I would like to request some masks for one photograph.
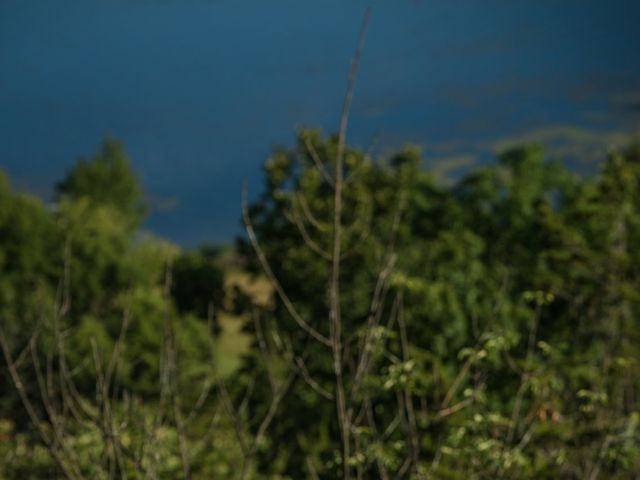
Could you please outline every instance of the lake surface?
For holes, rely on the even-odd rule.
[[[348,69],[365,7],[374,6],[351,116],[350,142],[366,146],[377,136],[378,155],[409,142],[424,146],[425,163],[445,179],[494,157],[495,151],[512,141],[544,141],[551,152],[582,171],[594,172],[606,151],[631,139],[640,124],[640,2],[615,0],[458,0],[420,1],[180,0],[4,0],[0,1],[0,166],[12,177],[15,186],[49,198],[53,184],[82,156],[92,156],[106,135],[123,141],[155,208],[146,228],[185,246],[206,242],[227,242],[240,232],[240,187],[245,177],[254,196],[262,187],[261,166],[275,144],[292,145],[297,127],[304,125],[336,131]]]

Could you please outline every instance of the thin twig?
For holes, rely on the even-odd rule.
[[[331,346],[330,340],[308,324],[299,314],[273,272],[256,236],[248,210],[246,182],[243,189],[242,202],[243,219],[248,236],[264,272],[291,316],[295,321],[304,331],[324,345]]]
[[[307,136],[305,136],[304,141],[306,148],[315,165],[318,170],[322,175],[326,182],[333,188],[335,188],[335,184],[329,173],[326,170],[315,148]]]

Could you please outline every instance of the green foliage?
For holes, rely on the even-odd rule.
[[[204,382],[211,387],[213,350],[218,350],[218,340],[210,337],[205,298],[210,293],[210,300],[222,301],[223,279],[214,251],[180,254],[177,247],[136,230],[143,218],[142,191],[120,145],[110,140],[91,162],[81,161],[58,187],[58,203],[48,207],[34,197],[12,191],[4,174],[0,175],[0,328],[12,359],[21,358],[18,370],[36,414],[47,428],[61,403],[73,411],[72,422],[66,421],[65,447],[76,453],[84,473],[93,478],[107,478],[103,460],[108,457],[109,445],[104,433],[92,421],[78,422],[78,415],[104,415],[97,397],[98,379],[113,368],[115,406],[132,443],[148,441],[148,430],[159,443],[153,454],[162,456],[162,461],[149,457],[161,477],[172,477],[182,469],[175,425],[153,419],[162,414],[163,362],[167,362],[167,337],[180,354],[174,361],[181,377],[175,380],[185,405],[197,402]],[[0,472],[2,478],[55,478],[61,472],[49,449],[38,443],[39,432],[30,423],[3,361],[0,376],[0,394],[2,434]],[[230,444],[232,436],[227,417],[218,421],[217,432],[208,440],[225,446],[222,450],[204,450],[193,458],[201,471],[220,479],[231,476],[231,459],[239,450]],[[243,350],[230,352],[224,360],[227,376],[236,369]],[[201,426],[193,429],[205,441],[206,429]],[[172,263],[176,266],[173,291],[170,287]],[[41,381],[46,377],[47,394],[42,398]],[[180,292],[181,304],[172,300],[171,293]],[[130,418],[127,409],[134,405],[136,417]],[[58,386],[58,377],[66,379]]]
[[[635,431],[638,351],[638,276],[631,266],[639,251],[638,230],[640,165],[634,150],[610,156],[597,179],[583,179],[570,174],[557,163],[546,161],[540,147],[524,147],[504,152],[496,165],[474,171],[449,188],[435,184],[427,173],[419,170],[419,153],[409,149],[384,162],[374,162],[356,149],[346,151],[345,177],[351,179],[344,193],[344,259],[341,272],[341,298],[345,346],[344,374],[349,392],[357,363],[357,349],[367,334],[370,303],[384,259],[398,205],[407,202],[394,241],[398,259],[388,285],[386,306],[379,313],[386,323],[374,328],[368,347],[374,360],[362,395],[375,405],[371,419],[354,424],[353,468],[366,476],[382,476],[382,470],[399,471],[408,454],[411,431],[405,402],[411,402],[421,446],[410,467],[416,478],[500,477],[505,478],[584,478],[590,475],[620,478],[637,471],[638,437],[633,434],[622,439],[622,431]],[[266,195],[250,211],[262,247],[277,278],[300,312],[319,332],[329,336],[327,285],[331,276],[326,254],[331,246],[333,193],[312,157],[314,150],[328,172],[334,167],[336,139],[321,140],[317,132],[302,132],[297,149],[276,151],[266,165]],[[296,478],[308,475],[307,458],[312,457],[320,475],[337,476],[339,432],[335,414],[301,381],[296,383],[271,432],[273,447],[287,461],[277,471]],[[334,391],[330,354],[323,345],[311,345],[280,303],[270,315],[280,334],[290,335],[294,352],[304,358],[310,375],[330,392]],[[406,353],[393,308],[401,301],[409,346]],[[372,434],[372,426],[394,425],[382,442]],[[271,456],[263,456],[262,469],[275,472]],[[268,402],[268,392],[257,392],[257,404]],[[313,408],[312,418],[303,414]]]
[[[127,219],[126,225],[130,228],[138,226],[144,217],[146,209],[142,200],[142,191],[138,181],[131,169],[129,160],[119,142],[112,139],[105,141],[100,152],[89,161],[83,159],[79,160],[75,167],[57,186],[58,199],[78,200],[85,197],[92,205],[109,206]]]
[[[0,478],[61,478],[61,465],[39,439],[38,425],[54,435],[57,415],[67,414],[62,444],[77,456],[81,477],[108,478],[110,469],[127,479],[142,472],[156,478],[240,478],[341,478],[346,463],[357,478],[613,478],[634,478],[640,474],[640,272],[640,148],[613,153],[594,178],[582,178],[547,160],[541,147],[526,146],[505,151],[495,164],[472,171],[451,186],[440,185],[422,168],[421,152],[412,146],[378,162],[356,148],[345,148],[339,300],[342,324],[341,374],[352,415],[349,427],[350,456],[343,458],[341,429],[336,412],[337,382],[332,348],[312,338],[291,314],[291,308],[322,338],[332,338],[330,293],[336,194],[332,185],[339,139],[302,130],[293,149],[277,149],[266,163],[264,195],[247,209],[277,288],[269,284],[252,246],[242,238],[231,256],[208,246],[188,252],[138,231],[143,219],[142,191],[119,144],[109,141],[92,161],[81,161],[59,185],[56,203],[48,207],[35,197],[12,191],[7,178],[0,174],[0,328],[39,421],[33,424],[20,402],[4,362],[0,373]]]

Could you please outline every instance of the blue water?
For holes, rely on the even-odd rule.
[[[261,166],[275,144],[292,144],[296,127],[306,125],[334,131],[339,117],[348,66],[366,5],[374,5],[353,108],[350,141],[365,146],[377,135],[378,154],[408,142],[424,145],[426,161],[440,166],[442,157],[459,167],[489,160],[503,139],[536,138],[556,145],[556,154],[570,162],[580,139],[589,170],[605,150],[638,129],[640,97],[640,2],[616,0],[441,0],[437,1],[165,0],[0,0],[0,165],[13,179],[15,186],[49,197],[52,186],[80,156],[91,156],[106,135],[123,140],[155,208],[146,228],[184,245],[229,241],[240,231],[239,202],[242,179],[247,178],[253,194],[261,189]]]

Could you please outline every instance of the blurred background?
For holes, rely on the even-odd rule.
[[[344,480],[509,479],[625,480],[640,477],[640,7],[639,1],[543,0],[318,1],[270,0],[0,0],[0,479],[112,479]],[[362,23],[368,25],[346,140],[337,133],[351,63]],[[246,179],[250,196],[241,213],[241,190]]]
[[[252,192],[261,191],[261,166],[275,144],[292,144],[297,127],[321,127],[328,134],[336,130],[346,82],[346,74],[365,7],[372,4],[373,14],[361,63],[348,140],[380,156],[407,143],[422,146],[426,165],[447,182],[476,165],[493,161],[496,152],[510,143],[544,141],[548,152],[581,173],[593,173],[609,149],[625,145],[636,132],[640,112],[640,64],[638,60],[640,3],[630,0],[553,0],[361,1],[326,0],[321,2],[234,0],[81,0],[3,0],[0,4],[0,163],[16,187],[50,199],[53,185],[81,157],[93,156],[106,136],[120,139],[140,176],[152,211],[145,228],[186,247],[206,242],[228,243],[239,231],[241,181],[247,177]]]

